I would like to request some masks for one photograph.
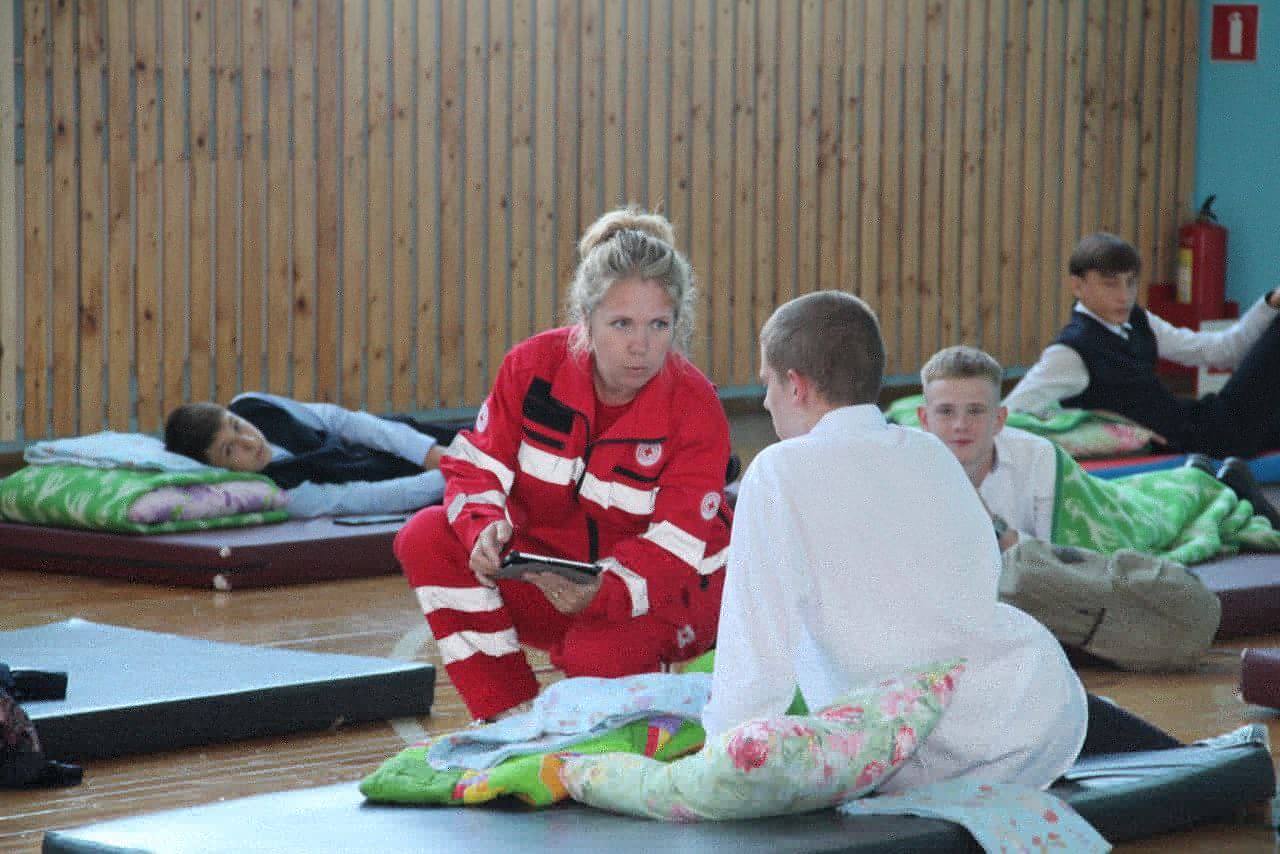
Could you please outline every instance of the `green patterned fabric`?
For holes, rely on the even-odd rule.
[[[1057,408],[1049,418],[1042,419],[1028,413],[1012,411],[1008,414],[1007,425],[1039,435],[1051,440],[1077,458],[1105,457],[1136,453],[1147,450],[1153,434],[1146,428],[1115,417],[1080,409]],[[885,410],[886,418],[893,423],[914,427],[920,426],[916,410],[925,401],[921,394],[898,399]]]
[[[560,780],[561,754],[567,751],[577,754],[623,753],[649,757],[664,762],[697,750],[704,742],[704,731],[698,724],[669,717],[656,717],[649,720],[638,720],[602,735],[586,740],[552,753],[541,753],[512,757],[489,769],[469,770],[434,770],[425,758],[431,742],[412,746],[391,757],[360,783],[360,790],[370,801],[419,805],[468,805],[488,802],[502,796],[512,796],[532,806],[546,806],[567,798],[568,794]]]
[[[1233,491],[1204,471],[1194,468],[1181,468],[1143,473],[1109,480],[1092,476],[1059,447],[1057,452],[1057,477],[1052,543],[1080,547],[1108,554],[1124,548],[1145,552],[1189,565],[1235,553],[1242,548],[1267,551],[1280,550],[1280,534],[1261,516],[1254,516],[1250,502],[1238,499]]]
[[[270,482],[265,476],[215,469],[197,472],[151,471],[118,468],[110,469],[71,465],[35,465],[26,467],[0,481],[0,517],[15,522],[126,533],[150,534],[232,527],[283,521],[289,517],[286,510],[249,512],[198,520],[177,520],[146,524],[130,521],[128,514],[133,503],[149,492],[160,487],[220,483],[236,480],[255,479]]]

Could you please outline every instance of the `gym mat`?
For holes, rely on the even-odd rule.
[[[572,803],[535,811],[516,804],[467,808],[386,806],[363,803],[355,782],[265,795],[89,825],[45,834],[44,854],[120,854],[242,851],[271,852],[349,851],[405,852],[482,850],[513,851],[706,852],[823,852],[980,851],[972,837],[957,825],[933,819],[897,816],[847,817],[833,810],[748,821],[672,824],[615,815]],[[1066,800],[1112,842],[1139,838],[1234,814],[1242,806],[1271,799],[1276,781],[1264,735],[1256,731],[1244,736],[1234,734],[1213,744],[1083,757],[1051,791]]]
[[[224,590],[386,574],[400,571],[391,544],[403,522],[351,526],[338,524],[330,517],[284,521],[276,524],[172,534],[135,535],[0,522],[0,566],[9,569],[44,571]]]
[[[1188,567],[1220,600],[1222,607],[1221,621],[1216,637],[1220,639],[1261,634],[1270,634],[1280,630],[1280,553],[1244,553]]]
[[[74,620],[0,633],[0,659],[12,667],[66,672],[68,676],[65,700],[24,702],[49,758],[78,760],[173,749],[236,739],[329,729],[335,725],[428,714],[433,698],[436,670],[429,664],[368,657],[249,646],[204,640]]]

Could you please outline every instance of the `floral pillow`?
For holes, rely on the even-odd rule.
[[[712,739],[696,754],[668,763],[629,754],[565,755],[560,776],[572,798],[592,806],[628,814],[674,821],[727,820],[796,813],[829,807],[869,793],[895,772],[930,734],[951,698],[964,662],[935,663],[850,694],[811,716],[782,716],[745,722]]]

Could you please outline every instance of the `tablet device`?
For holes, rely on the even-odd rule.
[[[557,574],[577,584],[587,584],[596,578],[602,570],[598,564],[522,552],[514,550],[503,556],[496,578],[521,579],[526,573],[549,572]]]

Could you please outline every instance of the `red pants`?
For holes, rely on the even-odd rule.
[[[535,585],[519,580],[498,579],[496,590],[482,585],[469,567],[470,556],[449,525],[443,507],[428,507],[414,515],[398,534],[393,547],[405,575],[417,595],[440,652],[447,673],[474,718],[487,718],[538,695],[538,685],[521,647],[522,643],[550,651],[551,662],[568,676],[615,677],[659,670],[665,662],[687,660],[710,648],[714,641],[718,612],[689,625],[682,617],[679,625],[651,613],[619,623],[564,614],[555,609]],[[525,548],[518,531],[511,546]],[[722,584],[722,573],[717,573],[713,584]]]

